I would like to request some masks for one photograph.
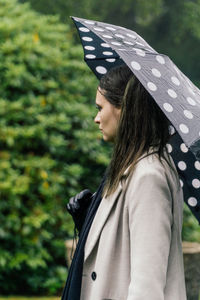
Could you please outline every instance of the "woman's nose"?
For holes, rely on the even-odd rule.
[[[100,120],[99,111],[94,119],[94,122],[98,124],[100,123]]]

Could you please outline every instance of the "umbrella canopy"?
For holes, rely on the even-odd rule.
[[[118,26],[95,21],[72,17],[74,21],[80,36],[84,51],[84,59],[99,80],[109,69],[125,63],[129,67],[142,84],[152,96],[156,102],[171,122],[171,139],[168,145],[168,150],[174,161],[179,174],[185,201],[200,224],[200,91],[177,67],[168,56],[158,53],[140,36],[135,32],[125,28]]]

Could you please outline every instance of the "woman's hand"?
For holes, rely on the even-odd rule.
[[[80,232],[81,229],[83,224],[84,223],[88,208],[91,202],[92,196],[91,190],[85,189],[73,197],[71,197],[68,204],[67,205],[67,210],[71,215],[74,221],[75,225],[79,232]]]

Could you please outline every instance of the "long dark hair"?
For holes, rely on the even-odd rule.
[[[148,154],[151,148],[156,149],[160,160],[163,158],[165,159],[164,153],[166,149],[166,145],[170,137],[169,128],[169,122],[167,118],[151,96],[132,72],[126,65],[123,65],[112,69],[101,78],[99,85],[103,94],[108,101],[117,108],[121,108],[121,113],[113,153],[110,164],[107,170],[107,175],[104,190],[104,194],[107,196],[113,193],[116,189],[126,169],[129,167],[129,171],[126,176],[133,170],[138,160],[144,153]]]

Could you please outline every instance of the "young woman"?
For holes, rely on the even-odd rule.
[[[102,133],[103,139],[114,143],[113,154],[103,182],[94,198],[80,234],[79,243],[73,260],[66,287],[63,294],[63,299],[76,300],[186,300],[181,238],[183,198],[178,176],[174,164],[167,151],[166,145],[170,137],[168,120],[152,98],[126,65],[111,70],[101,79],[97,90],[96,101],[98,111],[95,121]],[[88,191],[82,193],[70,200],[73,207],[73,201],[84,204],[84,195],[91,197]]]

